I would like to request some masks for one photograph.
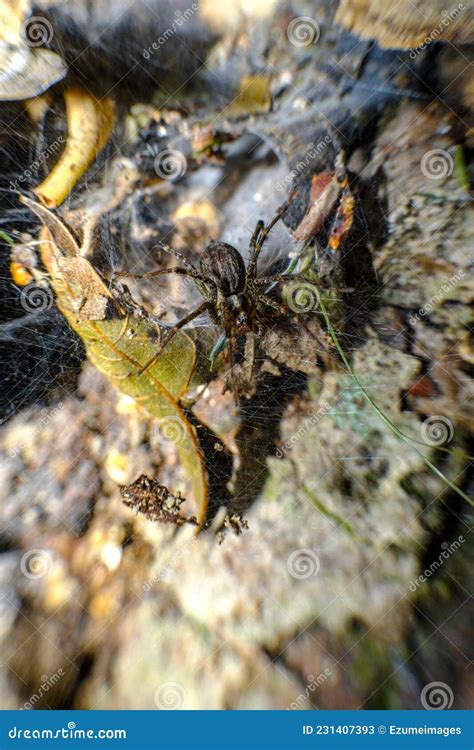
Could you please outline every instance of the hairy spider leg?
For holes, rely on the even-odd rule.
[[[192,263],[181,253],[165,243],[159,243],[155,246],[162,250],[172,255],[178,259],[182,263],[184,267],[190,271],[196,271],[196,270]]]
[[[227,365],[229,376],[231,382],[232,394],[237,405],[239,403],[238,390],[235,382],[234,373],[235,360],[234,355],[232,329],[232,324],[228,312],[228,306],[224,303],[221,315],[221,324],[224,330],[226,341],[226,351]],[[224,385],[224,393],[226,389]]]
[[[296,273],[290,274],[278,274],[268,277],[260,277],[255,280],[259,285],[287,281],[296,279],[311,284],[322,291],[344,293],[354,291],[354,288],[342,287],[319,287],[316,281],[314,280]]]
[[[162,350],[172,339],[178,330],[207,310],[212,309],[212,303],[207,300],[197,308],[175,324],[165,336],[158,352],[140,369],[139,374],[140,375],[149,370],[156,362]],[[189,277],[199,282],[204,283],[204,278],[189,264],[189,270],[180,268],[162,269],[156,271],[138,275],[125,272],[119,272],[114,275],[116,277],[127,277],[137,279],[149,278],[160,275],[172,273]],[[199,285],[200,291],[202,291],[200,283]]]
[[[174,256],[183,264],[184,268],[179,267],[168,269],[164,269],[139,275],[135,275],[127,272],[116,272],[113,277],[126,276],[129,278],[140,279],[150,278],[155,276],[173,273],[189,277],[194,279],[202,296],[205,297],[206,295],[205,279],[197,270],[193,265],[183,254],[164,243],[159,243],[156,247]]]
[[[254,279],[257,274],[257,265],[258,257],[270,232],[276,224],[282,217],[289,205],[289,201],[286,201],[278,210],[276,214],[269,224],[265,225],[263,221],[259,221],[250,241],[251,257],[247,269],[247,275],[250,279]]]
[[[157,361],[163,349],[167,346],[178,331],[194,319],[211,308],[211,302],[205,301],[194,310],[175,324],[164,337],[163,341],[161,342],[159,351],[139,370],[139,375],[143,374],[151,368]]]
[[[184,269],[177,267],[178,268],[162,269],[142,274],[133,274],[129,272],[115,272],[112,278],[125,277],[141,280],[142,279],[151,278],[160,275],[175,273],[179,275],[184,275],[200,281],[204,281],[204,277],[195,270]]]
[[[251,262],[253,256],[256,250],[258,239],[265,226],[263,221],[259,220],[256,225],[256,226],[249,243],[249,246],[252,251],[250,262]]]
[[[205,297],[206,293],[205,279],[196,269],[192,263],[181,253],[165,243],[160,243],[155,247],[158,247],[164,251],[172,255],[182,262],[183,266],[187,269],[196,281],[199,290],[202,296]]]
[[[246,374],[247,382],[250,383],[252,378],[254,368],[255,360],[255,336],[253,331],[249,331],[246,335],[244,355],[244,363],[248,363],[246,366],[247,373]]]

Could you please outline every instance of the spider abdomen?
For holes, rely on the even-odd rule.
[[[246,268],[242,257],[236,248],[229,244],[224,242],[213,241],[207,247],[201,256],[200,263],[201,272],[204,277],[209,278],[214,282],[219,290],[226,296],[240,293],[244,290],[246,282]]]

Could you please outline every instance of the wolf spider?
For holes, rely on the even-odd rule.
[[[117,272],[114,277],[127,276],[136,279],[150,278],[171,273],[182,275],[194,280],[204,300],[201,304],[170,328],[160,343],[160,351],[140,369],[141,375],[154,365],[162,350],[171,340],[178,331],[202,314],[208,312],[213,322],[220,327],[225,337],[228,369],[235,401],[238,401],[237,389],[233,375],[235,363],[235,347],[234,332],[238,335],[252,334],[263,326],[263,309],[272,310],[281,315],[288,315],[288,309],[267,294],[265,289],[270,284],[297,278],[305,280],[300,274],[278,274],[270,276],[257,277],[257,264],[259,256],[271,230],[282,217],[288,207],[289,199],[279,210],[267,226],[259,219],[249,243],[250,259],[247,268],[239,251],[230,244],[220,241],[211,241],[201,255],[199,270],[180,253],[168,246],[162,245],[162,249],[172,254],[181,262],[183,267],[174,267],[136,275],[125,272]],[[329,344],[317,338],[327,350]],[[314,332],[308,330],[311,336],[315,336]]]

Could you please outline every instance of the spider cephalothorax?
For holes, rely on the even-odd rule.
[[[217,287],[227,296],[240,293],[244,291],[246,280],[246,269],[243,259],[238,250],[228,243],[217,241],[211,241],[202,254],[200,260],[200,268],[202,276],[210,280],[213,280]]]
[[[226,306],[231,316],[233,324],[239,333],[246,333],[251,329],[252,325],[251,307],[246,294],[247,290],[247,273],[243,259],[238,250],[228,243],[217,241],[211,241],[202,254],[200,260],[200,269],[210,300],[213,304],[209,311],[216,324],[222,323],[222,316],[225,312]]]

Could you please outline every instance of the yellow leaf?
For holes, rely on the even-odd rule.
[[[73,329],[83,340],[89,358],[119,391],[132,398],[152,416],[158,419],[162,436],[176,445],[183,466],[190,480],[192,495],[200,522],[204,521],[207,504],[207,480],[203,458],[195,431],[179,402],[186,392],[195,369],[196,357],[195,344],[184,331],[179,331],[160,353],[153,366],[143,372],[143,368],[159,351],[159,340],[164,330],[142,317],[134,317],[112,294],[88,260],[80,255],[80,249],[70,232],[55,215],[43,206],[23,197],[24,202],[43,221],[42,240],[42,259],[50,274],[58,306]]]

